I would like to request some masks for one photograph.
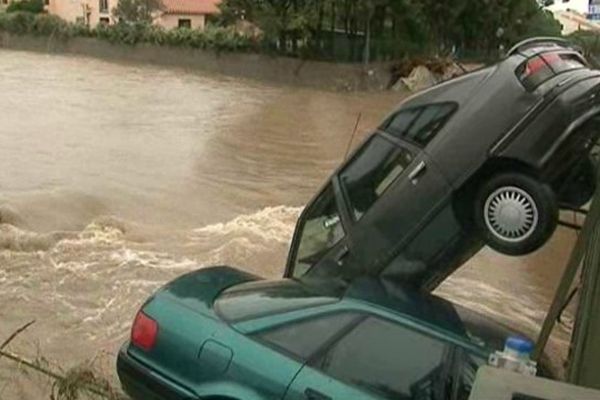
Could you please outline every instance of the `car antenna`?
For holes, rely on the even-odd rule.
[[[350,139],[347,146],[344,156],[343,161],[347,159],[350,152],[353,141],[358,129],[358,128],[362,115],[360,111],[357,116],[356,122]]]

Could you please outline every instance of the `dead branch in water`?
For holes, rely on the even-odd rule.
[[[18,335],[24,331],[30,326],[35,323],[35,320],[32,320],[21,327],[19,328],[8,337],[0,346],[0,350],[1,350],[5,349],[8,344],[15,339]],[[0,354],[0,359],[2,356],[2,354]]]
[[[51,400],[75,400],[79,398],[80,391],[84,391],[99,397],[111,400],[126,400],[128,398],[112,390],[108,382],[95,376],[95,374],[89,368],[76,368],[72,369],[63,375],[44,366],[39,362],[33,360],[29,360],[21,356],[4,350],[0,350],[0,355],[19,364],[20,365],[36,371],[54,380],[52,388]]]

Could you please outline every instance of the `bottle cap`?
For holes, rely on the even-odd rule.
[[[528,339],[521,337],[515,336],[511,336],[506,340],[505,347],[508,349],[521,353],[529,354],[533,351],[534,347],[533,342]]]

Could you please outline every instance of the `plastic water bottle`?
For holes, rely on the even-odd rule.
[[[534,345],[530,340],[520,337],[514,336],[507,338],[503,352],[497,351],[489,356],[489,365],[526,375],[535,376],[537,373],[537,363],[530,359]]]

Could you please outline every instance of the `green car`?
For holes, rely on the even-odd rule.
[[[123,345],[117,360],[117,370],[124,390],[134,399],[287,400],[408,399],[424,400],[467,399],[478,367],[486,363],[491,351],[502,349],[505,340],[513,332],[470,311],[435,296],[388,286],[373,278],[362,278],[345,287],[327,282],[321,286],[317,283],[308,285],[296,280],[267,281],[230,267],[215,267],[186,274],[163,287],[144,304],[135,319],[130,340]]]

